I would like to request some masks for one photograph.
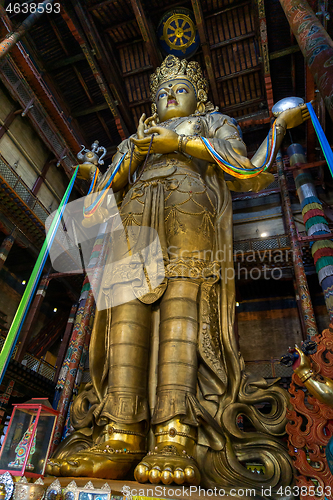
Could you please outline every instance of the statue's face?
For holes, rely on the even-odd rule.
[[[194,113],[197,108],[197,101],[194,88],[190,81],[185,78],[183,79],[174,79],[163,83],[156,94],[156,101],[157,111],[160,122],[166,121],[170,118],[188,116]]]

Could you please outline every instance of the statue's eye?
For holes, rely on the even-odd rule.
[[[186,88],[180,88],[176,90],[176,93],[179,94],[183,93],[187,93],[187,92]]]
[[[159,100],[162,98],[163,98],[167,96],[167,93],[165,92],[161,93],[160,93],[158,97],[158,101]]]

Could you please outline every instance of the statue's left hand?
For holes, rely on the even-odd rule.
[[[277,123],[281,124],[285,128],[290,129],[295,127],[301,124],[310,118],[310,114],[305,103],[303,105],[283,111],[277,118]]]
[[[150,153],[166,154],[178,150],[178,139],[179,137],[177,133],[171,130],[156,126],[145,130],[146,137],[143,139],[139,139],[131,138],[131,140],[136,146],[142,154],[147,154],[148,152],[152,134],[154,134],[153,141],[151,146]]]

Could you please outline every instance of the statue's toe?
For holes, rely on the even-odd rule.
[[[46,466],[45,473],[52,476],[60,476],[60,470],[61,464],[59,461],[55,460],[49,459]]]
[[[200,480],[201,478],[199,470],[194,459],[178,457],[172,461],[169,457],[165,457],[162,455],[156,455],[148,454],[143,461],[136,466],[134,473],[135,480],[141,483],[145,483],[149,482],[153,484],[157,484],[162,483],[167,485],[173,483],[192,486],[200,484]]]
[[[182,468],[179,467],[175,469],[173,474],[175,483],[180,485],[184,484],[185,480],[185,476],[184,472]]]
[[[134,474],[135,480],[141,483],[143,483],[148,482],[149,478],[149,469],[150,469],[149,465],[144,462],[141,462],[135,469]]]
[[[149,472],[149,480],[152,484],[156,484],[160,483],[161,479],[161,468],[158,466],[154,466]]]
[[[165,467],[161,474],[161,479],[163,484],[171,484],[174,480],[173,469],[170,467]]]
[[[85,476],[90,475],[90,470],[86,471],[84,470],[82,461],[79,459],[75,457],[76,458],[70,458],[66,460],[63,460],[63,461],[60,468],[60,472],[61,476],[70,477]],[[87,464],[85,461],[85,465],[87,466]]]

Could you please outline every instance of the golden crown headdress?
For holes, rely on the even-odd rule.
[[[159,87],[165,82],[172,79],[179,79],[184,77],[190,81],[195,89],[197,100],[203,103],[207,100],[208,86],[208,82],[204,77],[200,66],[198,62],[192,61],[189,62],[185,59],[180,59],[173,55],[168,55],[163,62],[150,77],[150,82],[151,98],[154,104],[155,101],[156,93]]]

